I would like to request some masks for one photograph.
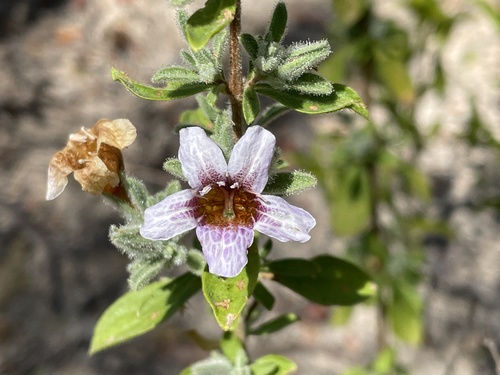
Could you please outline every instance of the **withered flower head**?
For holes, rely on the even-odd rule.
[[[119,174],[124,168],[121,150],[132,144],[136,137],[136,129],[128,119],[120,119],[112,120],[100,119],[91,129],[83,128],[76,133],[70,135],[69,140],[65,148],[54,155],[49,163],[47,191],[46,199],[51,200],[60,195],[65,188],[68,182],[67,176],[74,171],[74,177],[81,185],[83,190],[96,195],[107,193],[112,194],[120,184],[120,178]]]

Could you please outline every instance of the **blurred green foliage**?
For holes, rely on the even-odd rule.
[[[328,133],[317,134],[310,156],[301,155],[297,157],[301,166],[313,172],[317,177],[329,207],[333,233],[339,236],[347,236],[348,244],[346,255],[366,270],[377,284],[379,294],[369,302],[379,313],[378,343],[379,355],[368,367],[350,369],[344,374],[407,374],[406,370],[398,366],[397,355],[389,346],[388,338],[391,332],[404,341],[416,345],[422,343],[424,336],[422,316],[423,302],[418,290],[423,278],[423,269],[425,258],[424,239],[431,234],[447,239],[453,238],[453,233],[447,223],[430,217],[428,208],[433,199],[431,180],[415,166],[417,158],[435,132],[423,133],[416,125],[417,104],[424,94],[431,91],[440,95],[444,93],[448,79],[443,68],[443,48],[454,26],[469,14],[448,15],[438,0],[407,0],[399,4],[412,19],[408,25],[380,15],[372,0],[332,0],[333,18],[330,27],[330,41],[333,53],[319,68],[320,74],[334,82],[344,82],[357,90],[371,111],[376,106],[383,114],[384,121],[372,121],[368,126],[353,128],[349,118],[344,118],[349,130],[345,131],[342,125]],[[481,121],[475,102],[471,100],[472,115],[462,139],[472,147],[479,145],[499,149],[499,144]],[[426,54],[431,54],[430,73],[426,78],[414,77],[409,66]],[[337,325],[346,323],[355,307],[340,307],[333,310],[332,323]],[[499,12],[484,1],[478,1],[473,5],[480,7],[498,24]],[[493,197],[488,203],[494,207],[500,200]],[[429,45],[439,46],[430,52]]]

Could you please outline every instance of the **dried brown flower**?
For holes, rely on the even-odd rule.
[[[124,168],[121,150],[132,144],[136,137],[136,129],[128,119],[120,119],[112,120],[100,119],[91,129],[83,128],[76,133],[70,135],[69,140],[65,148],[54,155],[49,163],[47,191],[46,199],[51,200],[60,195],[65,188],[68,182],[67,176],[73,172],[75,178],[81,185],[83,190],[96,195],[105,193],[122,196],[124,192],[120,187],[120,173]]]

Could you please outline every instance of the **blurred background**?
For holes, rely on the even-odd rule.
[[[348,258],[365,268],[379,285],[379,298],[353,308],[324,308],[269,283],[277,298],[276,313],[297,312],[303,320],[273,336],[250,340],[248,350],[253,357],[269,353],[285,354],[299,364],[298,374],[434,374],[500,374],[500,5],[498,1],[435,0],[371,1],[288,0],[289,26],[286,42],[328,37],[334,53],[318,70],[329,79],[354,87],[369,106],[373,120],[369,123],[349,112],[314,117],[289,113],[271,126],[286,159],[294,166],[313,171],[319,177],[319,188],[289,198],[315,215],[318,222],[310,242],[301,246],[276,244],[273,256],[310,256],[327,253]],[[65,145],[69,134],[102,118],[129,118],[138,130],[138,139],[124,154],[127,171],[144,181],[154,193],[171,179],[161,168],[164,159],[177,153],[178,142],[173,130],[181,111],[195,107],[195,101],[147,102],[134,97],[110,78],[109,67],[115,66],[141,82],[148,82],[155,69],[179,62],[178,51],[185,46],[176,29],[175,13],[166,0],[1,0],[0,11],[0,374],[6,374],[124,374],[176,374],[189,364],[207,356],[186,333],[193,329],[217,339],[219,330],[200,296],[190,301],[182,313],[152,333],[90,357],[87,352],[93,328],[100,314],[127,289],[126,257],[113,248],[107,237],[109,224],[120,222],[118,215],[98,197],[84,194],[71,177],[65,192],[53,202],[45,202],[46,174],[51,156]],[[264,33],[274,3],[266,0],[243,0],[243,32]]]

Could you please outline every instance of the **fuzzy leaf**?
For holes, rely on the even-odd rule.
[[[202,94],[200,94],[196,96],[196,100],[200,108],[209,120],[211,122],[215,122],[217,118],[221,112],[216,106],[216,102],[212,102],[209,97]]]
[[[137,259],[132,262],[127,266],[127,270],[130,274],[128,281],[129,286],[130,290],[135,291],[139,290],[146,286],[149,282],[155,278],[166,264],[168,260],[160,256],[160,258],[148,259]]]
[[[138,208],[139,210],[144,211],[148,207],[147,203],[148,201],[149,193],[144,183],[141,181],[133,177],[128,176],[126,177],[127,191],[128,195],[132,202],[134,206]]]
[[[259,49],[258,43],[254,36],[250,34],[241,34],[240,37],[240,42],[252,60],[255,60],[257,57]]]
[[[286,7],[285,2],[281,1],[276,4],[274,9],[271,21],[269,26],[268,33],[270,36],[272,41],[276,42],[280,42],[286,30],[287,20],[287,16],[288,16]]]
[[[263,193],[273,195],[289,195],[298,193],[307,190],[316,186],[317,181],[316,177],[309,173],[304,171],[295,171],[291,172],[286,172],[278,173],[270,177],[270,179],[264,189]]]
[[[206,270],[202,276],[202,287],[205,298],[211,307],[217,322],[224,331],[233,330],[237,327],[239,317],[248,299],[252,294],[256,283],[260,264],[258,252],[255,243],[250,247],[248,254],[248,263],[239,275],[232,278],[224,278],[210,273]]]
[[[217,80],[219,75],[221,71],[221,66],[219,62],[215,57],[212,52],[207,49],[203,49],[193,53],[193,57],[195,62],[196,69],[199,75],[199,79],[203,82],[207,83],[211,83]]]
[[[300,92],[304,94],[319,95],[330,95],[333,91],[333,84],[326,79],[318,75],[311,73],[304,73],[298,78],[292,82],[285,84],[286,90],[294,90]]]
[[[190,249],[187,253],[187,255],[186,264],[190,271],[195,274],[199,276],[201,276],[202,275],[206,265],[206,262],[202,252],[197,249]]]
[[[124,72],[120,71],[113,67],[111,69],[111,75],[113,80],[118,81],[124,85],[130,92],[138,97],[148,100],[157,100],[162,101],[178,99],[193,95],[201,92],[206,91],[215,86],[214,84],[207,84],[198,82],[181,84],[173,84],[166,88],[158,88],[144,85],[129,78]]]
[[[274,273],[274,280],[287,287],[313,302],[323,305],[350,305],[358,303],[364,300],[375,293],[375,286],[370,280],[369,276],[359,268],[353,264],[338,258],[327,255],[320,255],[310,260],[300,259],[286,259],[272,262],[268,265],[270,272]]]
[[[173,157],[166,160],[163,165],[164,170],[176,177],[177,178],[186,181],[186,179],[183,174],[182,167],[182,166],[178,158]]]
[[[284,62],[278,66],[277,72],[278,76],[288,81],[293,81],[299,77],[304,73],[318,65],[322,61],[326,59],[330,55],[331,51],[328,41],[325,39],[314,42],[306,42],[298,43],[288,48],[288,55]]]
[[[294,91],[279,91],[267,84],[259,83],[253,87],[258,93],[270,97],[284,105],[299,112],[310,114],[320,114],[338,111],[344,109],[350,109],[367,119],[369,115],[367,109],[359,95],[352,89],[346,86],[339,84],[333,84],[334,92],[329,95],[323,96],[319,96],[304,94]]]
[[[190,273],[186,273],[172,280],[164,280],[153,283],[138,291],[126,293],[110,306],[99,319],[95,327],[89,350],[90,355],[121,343],[150,331],[169,318],[187,302],[200,288],[200,279]]]
[[[109,236],[111,243],[130,258],[157,258],[163,254],[164,241],[152,241],[141,236],[139,232],[139,225],[128,225],[118,226],[112,225],[110,228]]]
[[[256,116],[258,115],[260,107],[259,99],[255,91],[251,88],[247,88],[243,94],[243,100],[242,104],[244,117],[247,124],[252,124]]]
[[[190,51],[182,50],[180,52],[181,57],[186,63],[190,65],[194,68],[198,68],[197,67],[196,61],[193,55]]]
[[[286,375],[291,374],[297,370],[297,366],[294,362],[289,359],[285,357],[280,355],[270,354],[259,358],[253,363],[250,366],[253,375]]]
[[[186,26],[186,33],[189,44],[193,50],[197,51],[204,47],[207,42],[217,33],[230,24],[234,17],[236,8],[236,0],[207,0],[204,7],[196,11],[188,20]]]
[[[151,79],[153,83],[162,84],[168,84],[174,82],[177,84],[199,82],[200,80],[198,73],[195,70],[177,66],[171,66],[169,67],[163,68],[156,71],[153,75]]]
[[[248,334],[253,335],[265,335],[273,333],[278,331],[300,320],[300,319],[297,315],[292,313],[287,313],[289,314],[284,314],[277,317],[267,322],[266,322],[255,328],[250,330]]]
[[[223,152],[226,159],[228,161],[232,150],[234,146],[234,141],[233,124],[229,110],[225,110],[220,113],[216,119],[214,131],[211,137],[219,146]]]
[[[221,31],[216,34],[215,35],[212,40],[213,45],[212,46],[213,55],[216,60],[220,60],[223,56],[224,51],[226,47],[227,41],[228,32],[227,29],[222,29]]]

